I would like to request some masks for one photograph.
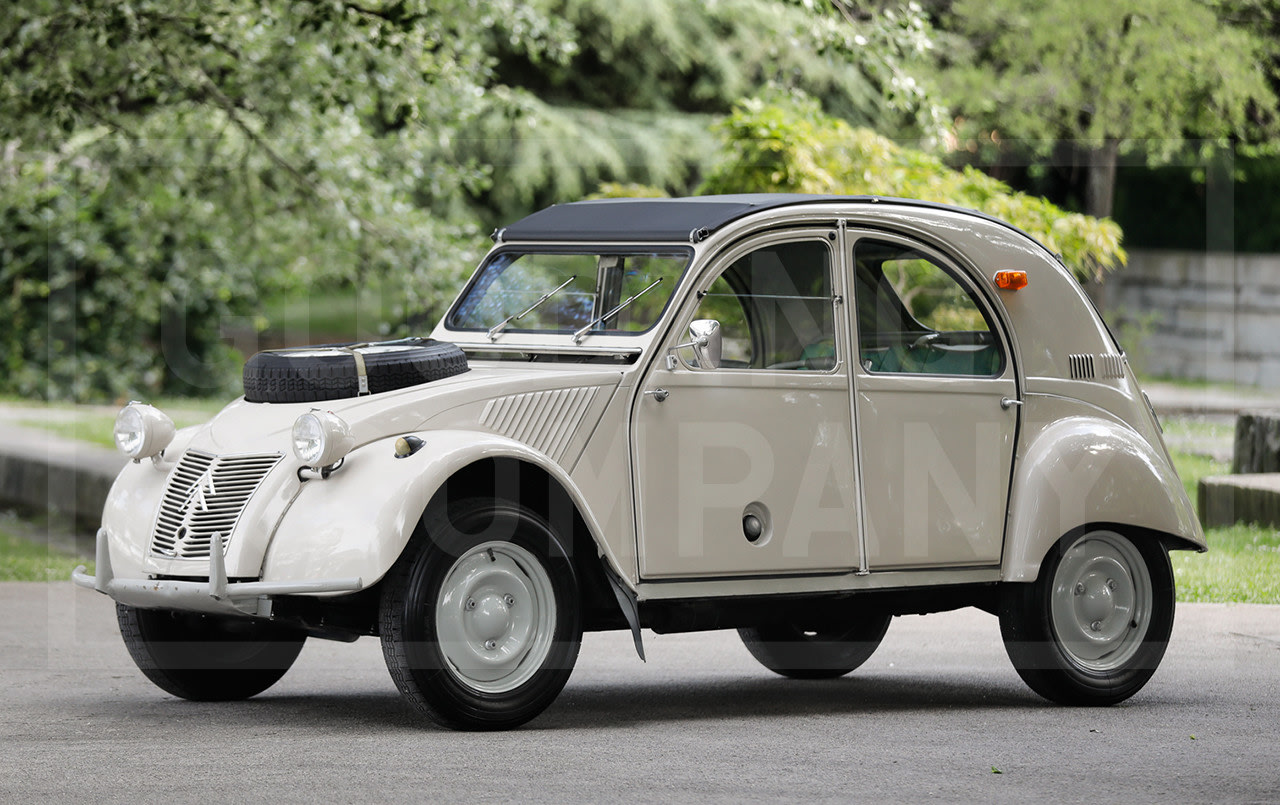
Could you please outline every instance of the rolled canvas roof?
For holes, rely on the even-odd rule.
[[[960,212],[1014,227],[1003,221],[973,210],[917,200],[870,196],[779,194],[741,194],[675,198],[620,198],[582,201],[556,205],[534,213],[494,233],[495,241],[557,241],[580,242],[604,240],[621,240],[651,242],[699,242],[724,225],[753,213],[782,207],[821,203],[887,203]]]

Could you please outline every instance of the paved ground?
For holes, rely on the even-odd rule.
[[[109,600],[66,584],[0,584],[0,801],[514,801],[718,801],[813,800],[1067,802],[1229,802],[1280,801],[1280,607],[1184,605],[1164,664],[1147,688],[1121,707],[1071,710],[1046,704],[1024,688],[1002,653],[995,618],[975,611],[896,619],[880,652],[851,678],[804,684],[775,678],[756,665],[731,633],[648,637],[649,664],[637,661],[625,634],[589,634],[570,686],[548,712],[524,729],[504,734],[456,734],[426,728],[407,712],[387,676],[376,640],[348,645],[312,641],[282,683],[253,701],[231,704],[195,704],[174,699],[153,688],[132,665],[115,630]]]

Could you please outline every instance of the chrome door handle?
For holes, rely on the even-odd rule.
[[[1023,401],[1007,397],[1002,397],[1000,401],[1001,408],[1006,410],[1012,407],[1023,405]]]
[[[644,393],[645,396],[652,396],[656,401],[660,403],[666,400],[669,395],[668,391],[662,388],[657,388],[652,390],[646,390]]]

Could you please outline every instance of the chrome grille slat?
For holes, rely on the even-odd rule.
[[[151,553],[161,557],[191,559],[208,558],[213,534],[219,534],[225,551],[240,517],[251,498],[267,475],[283,458],[282,454],[256,454],[216,456],[196,450],[188,450],[171,474],[154,526]]]

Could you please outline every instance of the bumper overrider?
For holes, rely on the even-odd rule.
[[[169,609],[242,616],[270,617],[272,596],[329,593],[350,593],[364,588],[362,578],[325,579],[308,581],[228,581],[220,534],[214,534],[210,548],[208,580],[151,579],[147,578],[129,579],[115,577],[111,566],[108,531],[104,528],[97,530],[95,551],[96,575],[88,575],[83,564],[73,571],[72,579],[79,586],[96,590],[123,604],[146,609]]]

